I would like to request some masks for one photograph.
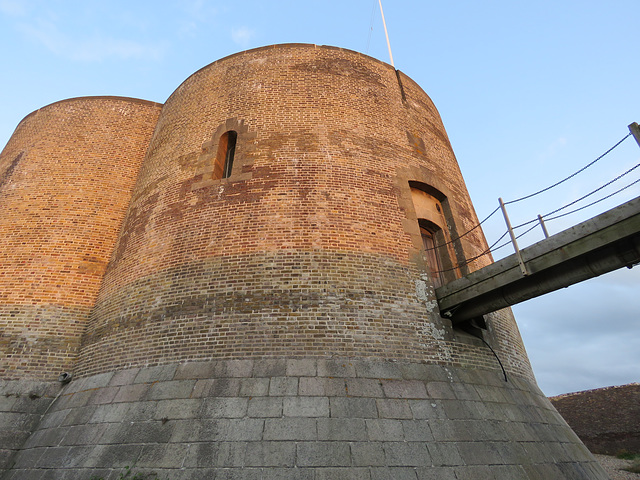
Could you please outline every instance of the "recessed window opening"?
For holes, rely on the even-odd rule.
[[[235,153],[237,137],[237,132],[231,130],[224,133],[220,138],[218,145],[218,149],[213,173],[214,179],[228,178],[232,172],[233,164]]]
[[[427,264],[429,271],[429,275],[434,287],[437,288],[444,284],[442,264],[438,250],[436,235],[441,229],[431,222],[422,219],[419,221],[420,225],[420,230],[425,251]]]
[[[418,223],[424,251],[424,257],[427,269],[435,288],[442,286],[458,277],[458,273],[455,262],[455,252],[450,237],[446,211],[443,205],[447,198],[431,186],[415,182],[410,182],[411,195]]]

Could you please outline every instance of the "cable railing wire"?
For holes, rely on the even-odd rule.
[[[442,247],[452,244],[457,241],[464,237],[473,231],[478,228],[493,216],[501,207],[498,206],[484,219],[473,227],[457,237],[435,247],[426,248],[427,251],[431,250],[435,250]]]
[[[587,194],[553,211],[541,216],[548,221],[557,219],[579,211],[589,207],[607,199],[623,191],[640,182],[639,179],[624,187],[604,197],[589,204],[557,216],[552,217],[550,216],[565,209],[585,199],[603,189],[622,178],[640,166],[639,163],[625,172]],[[504,205],[513,204],[531,198],[547,191],[569,180],[593,165],[610,153],[633,134],[630,132],[608,150],[591,162],[567,177],[545,188],[531,194],[504,203]],[[510,244],[510,240],[496,247],[496,245],[509,233],[508,229],[501,237],[484,251],[478,255],[466,260],[462,263],[458,264],[451,268],[439,270],[435,273],[442,273],[452,271],[461,268],[490,253],[493,253]],[[428,250],[436,250],[445,246],[452,244],[478,228],[493,216],[500,209],[500,205],[484,219],[476,225],[461,235],[440,245],[429,248]],[[516,236],[517,239],[522,237],[536,228],[540,220],[536,218],[513,227],[514,230],[531,225],[528,229]]]
[[[608,186],[622,178],[640,166],[640,162],[633,167],[606,183],[596,189],[585,195],[553,211],[543,215],[543,218],[554,214],[590,196]]]
[[[545,192],[569,180],[593,165],[612,151],[616,148],[629,137],[632,135],[631,132],[623,138],[608,150],[597,158],[577,171],[565,178],[559,181],[552,185],[533,193],[510,201],[505,202],[505,205],[516,203],[533,197]]]
[[[548,221],[554,220],[571,214],[587,208],[607,199],[623,191],[640,182],[640,179],[638,179],[633,182],[618,190],[597,200],[579,208],[564,213],[553,217],[545,218]]]

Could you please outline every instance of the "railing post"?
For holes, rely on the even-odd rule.
[[[640,146],[640,128],[637,122],[631,123],[628,127],[630,131],[634,137],[639,146]]]
[[[549,234],[548,232],[542,216],[539,213],[538,215],[538,219],[543,231],[545,238],[549,238]]]
[[[503,202],[502,198],[499,198],[499,202],[508,230],[512,243],[514,247],[515,253],[519,263],[521,271],[524,276],[529,275],[521,255],[517,242],[516,237],[514,233],[507,214],[504,202]]]

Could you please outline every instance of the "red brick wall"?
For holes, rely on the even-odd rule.
[[[549,398],[553,405],[585,444],[594,453],[614,455],[624,450],[629,452],[640,453],[640,384],[635,383],[627,385],[597,389],[563,395]]]
[[[416,244],[417,221],[407,200],[410,180],[431,184],[447,195],[453,230],[461,233],[478,222],[438,113],[429,98],[415,83],[386,64],[351,51],[310,45],[283,45],[244,52],[213,63],[187,79],[166,102],[136,186],[126,219],[84,338],[78,374],[89,374],[125,367],[194,359],[288,356],[355,356],[499,368],[488,348],[461,343],[449,323],[439,317],[432,290],[425,281],[424,256]],[[509,371],[530,376],[530,368],[509,311],[498,335],[490,325],[490,337]],[[213,164],[220,136],[230,129],[238,132],[234,171],[229,179],[213,180]],[[487,247],[480,232],[467,236],[457,247],[463,256],[473,256]]]
[[[112,97],[96,97],[65,100],[45,107],[29,115],[20,123],[0,157],[0,317],[3,321],[0,336],[0,375],[5,379],[30,377],[55,380],[60,372],[71,369],[88,314],[93,305],[129,201],[132,188],[161,108],[158,104],[137,100]]]

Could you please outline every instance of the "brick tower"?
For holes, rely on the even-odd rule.
[[[478,222],[436,107],[415,82],[386,64],[346,49],[293,44],[254,49],[219,60],[190,76],[162,106],[132,99],[92,98],[69,100],[45,107],[24,119],[0,157],[0,252],[6,293],[0,295],[0,316],[9,327],[3,334],[4,416],[5,479],[117,477],[124,466],[170,478],[315,479],[606,478],[598,465],[537,387],[512,313],[506,309],[457,328],[439,315],[433,288],[491,262],[479,254],[488,248],[479,228],[466,235]],[[69,384],[56,381],[62,372],[74,374]]]

